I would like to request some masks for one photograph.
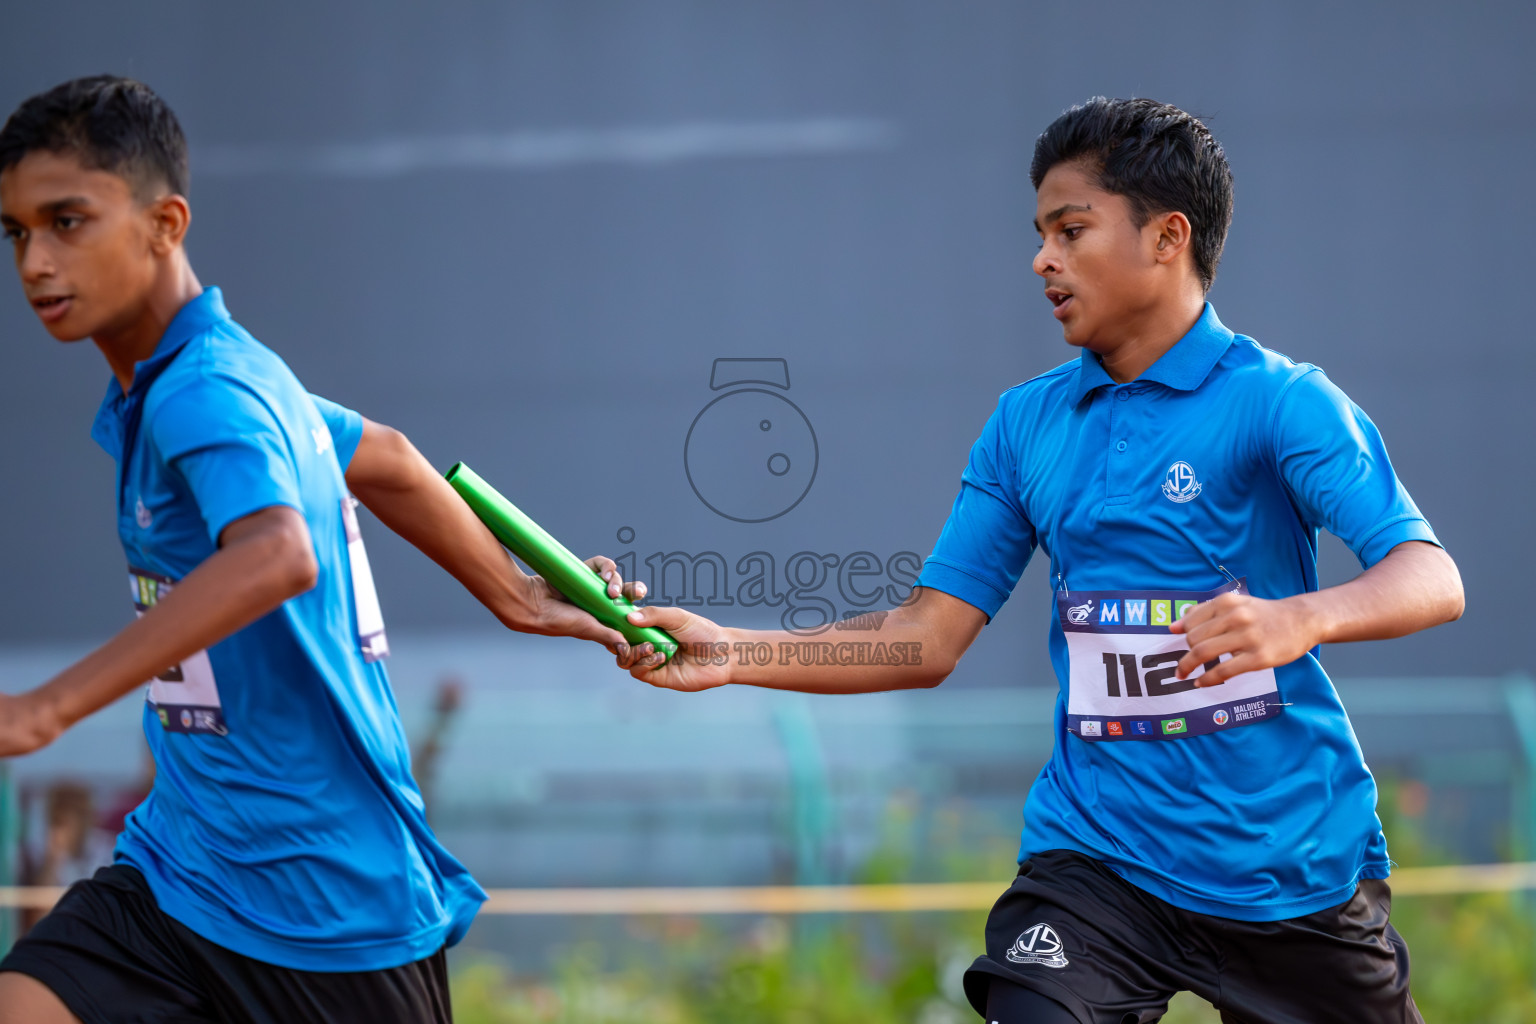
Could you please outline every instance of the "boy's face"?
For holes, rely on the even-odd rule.
[[[1131,204],[1122,196],[1103,191],[1083,164],[1073,162],[1054,165],[1042,180],[1037,193],[1036,228],[1043,240],[1032,267],[1044,280],[1047,296],[1068,343],[1104,354],[1126,340],[1125,330],[1157,303],[1166,281],[1157,273],[1160,224],[1155,216],[1139,229],[1133,222]]]
[[[155,206],[138,201],[128,180],[110,172],[84,168],[75,156],[35,150],[0,174],[0,224],[11,242],[25,295],[49,333],[59,341],[75,341],[130,325],[138,315],[157,273]]]

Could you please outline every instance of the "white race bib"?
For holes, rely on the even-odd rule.
[[[350,565],[359,644],[365,660],[369,662],[380,660],[390,654],[380,605],[355,510],[357,503],[356,499],[347,494],[342,500],[342,511]]]
[[[1057,593],[1058,615],[1067,644],[1069,664],[1068,730],[1085,740],[1166,740],[1210,733],[1255,724],[1280,715],[1282,707],[1273,668],[1241,674],[1213,687],[1196,687],[1195,682],[1214,662],[1201,667],[1183,681],[1175,677],[1177,663],[1190,651],[1186,636],[1169,633],[1169,626],[1193,606],[1228,592],[1247,592],[1244,579],[1209,592],[1135,591]]]
[[[164,730],[175,732],[227,735],[218,688],[207,652],[203,650],[195,653],[178,664],[164,670],[150,682],[146,699],[155,710]],[[141,616],[171,591],[175,582],[167,577],[130,566],[130,586],[137,615]]]

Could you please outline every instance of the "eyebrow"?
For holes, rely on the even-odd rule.
[[[92,203],[87,197],[75,195],[77,196],[68,196],[42,204],[39,209],[44,215],[53,215],[65,209],[72,208],[90,208]],[[20,222],[8,214],[0,213],[0,221],[10,225],[19,226]]]
[[[88,207],[92,204],[89,199],[83,196],[69,196],[42,204],[40,209],[47,213],[56,213],[63,209],[71,207]]]
[[[1063,205],[1048,213],[1045,218],[1046,223],[1054,222],[1064,214],[1070,212],[1084,212],[1092,210],[1091,205],[1068,204]],[[1033,224],[1038,233],[1041,229],[1038,218]]]

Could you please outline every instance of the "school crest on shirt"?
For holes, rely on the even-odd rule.
[[[1180,504],[1188,502],[1199,496],[1203,488],[1203,484],[1198,479],[1195,471],[1188,462],[1178,461],[1172,464],[1165,473],[1165,479],[1162,486],[1162,493],[1169,500]]]
[[[1006,953],[1007,959],[1015,963],[1026,964],[1036,964],[1052,968],[1065,968],[1069,962],[1064,954],[1064,946],[1055,930],[1047,924],[1038,923],[1024,931]]]

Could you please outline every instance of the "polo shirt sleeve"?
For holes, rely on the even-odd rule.
[[[1003,406],[1001,402],[972,448],[951,513],[930,556],[926,560],[916,585],[943,591],[982,610],[990,620],[1009,597],[1037,544],[1036,531],[1017,501],[1017,462],[1009,439]]]
[[[312,401],[331,434],[335,453],[343,472],[348,468],[361,440],[363,429],[363,418],[359,413],[317,395],[310,394]]]
[[[207,375],[165,396],[152,411],[147,408],[145,428],[163,461],[185,480],[207,528],[209,537],[216,545],[221,532],[233,521],[274,505],[286,505],[304,512],[296,462],[286,429],[265,401],[245,385],[224,377]]]
[[[1316,367],[1292,382],[1278,399],[1272,415],[1271,428],[1275,466],[1307,524],[1333,532],[1354,552],[1363,567],[1371,567],[1399,543],[1415,540],[1440,543],[1395,473],[1379,432],[1370,418]]]

